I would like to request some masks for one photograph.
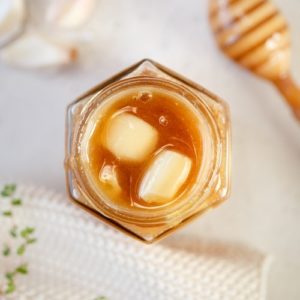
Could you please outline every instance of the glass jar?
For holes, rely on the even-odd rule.
[[[145,59],[132,66],[95,87],[69,105],[67,110],[66,137],[66,151],[65,166],[68,192],[71,199],[77,204],[101,220],[130,235],[145,242],[150,243],[163,237],[208,209],[217,205],[227,198],[230,190],[230,121],[227,105],[219,98],[202,87],[151,60]],[[89,167],[89,160],[87,156],[89,141],[98,119],[96,111],[104,111],[117,96],[126,93],[145,90],[160,91],[175,101],[183,101],[194,115],[193,124],[201,140],[201,154],[199,145],[195,147],[196,156],[201,157],[195,167],[197,171],[193,182],[186,191],[170,203],[148,207],[126,205],[101,190],[94,180]]]

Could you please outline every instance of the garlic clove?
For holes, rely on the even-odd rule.
[[[121,192],[121,188],[118,181],[117,171],[115,167],[110,165],[104,165],[100,171],[99,176],[99,178],[100,182],[101,182],[112,189],[113,191],[117,193]]]
[[[0,3],[0,47],[1,47],[7,44],[12,40],[22,33],[25,26],[26,12],[24,0],[1,0]]]
[[[158,140],[158,133],[156,129],[146,122],[133,114],[127,113],[122,113],[109,120],[103,140],[104,146],[120,160],[134,162],[142,162],[154,149]]]
[[[0,59],[5,62],[12,65],[19,67],[30,68],[37,68],[58,66],[67,65],[75,61],[77,56],[77,50],[73,47],[68,46],[55,42],[40,34],[34,33],[26,33],[3,49],[1,50],[0,55]]]
[[[139,196],[145,201],[149,203],[164,203],[173,199],[176,195],[182,186],[186,181],[189,175],[192,166],[192,162],[190,158],[178,152],[171,150],[162,150],[154,159],[154,160],[146,171],[141,182],[139,189]]]
[[[69,29],[80,26],[87,21],[93,10],[95,6],[96,2],[95,0],[65,0],[63,1],[54,1],[52,6],[49,9],[46,17],[49,22],[57,24],[60,27]]]

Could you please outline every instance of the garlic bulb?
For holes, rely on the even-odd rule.
[[[18,36],[23,30],[25,25],[26,13],[25,5],[24,0],[1,0],[0,3],[0,47],[1,47],[7,44],[12,40]]]
[[[60,27],[70,29],[81,25],[88,20],[89,16],[91,15],[96,3],[96,0],[61,0],[59,1],[53,1],[51,6],[50,6],[46,17],[49,22],[55,24]]]
[[[0,53],[0,59],[8,64],[10,64],[18,67],[31,68],[53,67],[65,65],[72,63],[76,59],[77,55],[77,50],[73,47],[67,46],[60,43],[52,40],[40,34],[34,33],[26,33],[3,49]]]

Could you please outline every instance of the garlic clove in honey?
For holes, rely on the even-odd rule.
[[[99,175],[99,179],[103,184],[107,185],[113,189],[113,191],[118,192],[122,191],[118,181],[116,168],[114,166],[108,165],[104,165],[100,171]]]
[[[0,47],[7,44],[18,36],[18,35],[22,33],[25,25],[26,13],[25,4],[23,0],[1,0],[0,3]]]
[[[112,152],[118,159],[126,161],[137,162],[143,161],[154,149],[158,140],[158,131],[149,124],[143,120],[129,113],[122,113],[111,118],[107,126],[104,138],[104,144],[108,150]]]
[[[67,65],[75,61],[77,56],[77,51],[74,47],[68,46],[52,40],[42,35],[35,33],[26,33],[3,49],[0,53],[0,59],[7,63],[18,67],[29,68],[55,67],[60,66]]]
[[[190,172],[192,165],[191,159],[184,155],[178,152],[170,150],[164,150],[157,155],[146,172],[142,180],[141,184],[139,188],[139,196],[145,201],[149,203],[155,202],[158,203],[170,201],[174,198],[181,187],[186,181]]]
[[[86,22],[92,13],[94,8],[96,4],[96,0],[63,0],[61,1],[53,1],[52,6],[50,6],[46,17],[48,21],[55,24],[60,27],[69,29],[80,26]]]

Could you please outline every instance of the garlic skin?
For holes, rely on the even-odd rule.
[[[96,0],[60,0],[58,1],[53,1],[51,6],[50,6],[46,15],[46,19],[51,23],[55,24],[59,27],[67,29],[72,29],[80,26],[86,22],[92,13],[94,8],[96,4]]]
[[[64,45],[60,43],[54,41],[40,34],[34,33],[26,33],[19,38],[11,43],[0,52],[0,59],[8,64],[18,67],[25,68],[33,68],[56,67],[67,65],[75,61],[77,57],[77,50],[73,47]]]
[[[0,48],[7,44],[14,39],[23,32],[25,25],[26,15],[26,11],[25,4],[24,0],[1,0],[0,3]]]

